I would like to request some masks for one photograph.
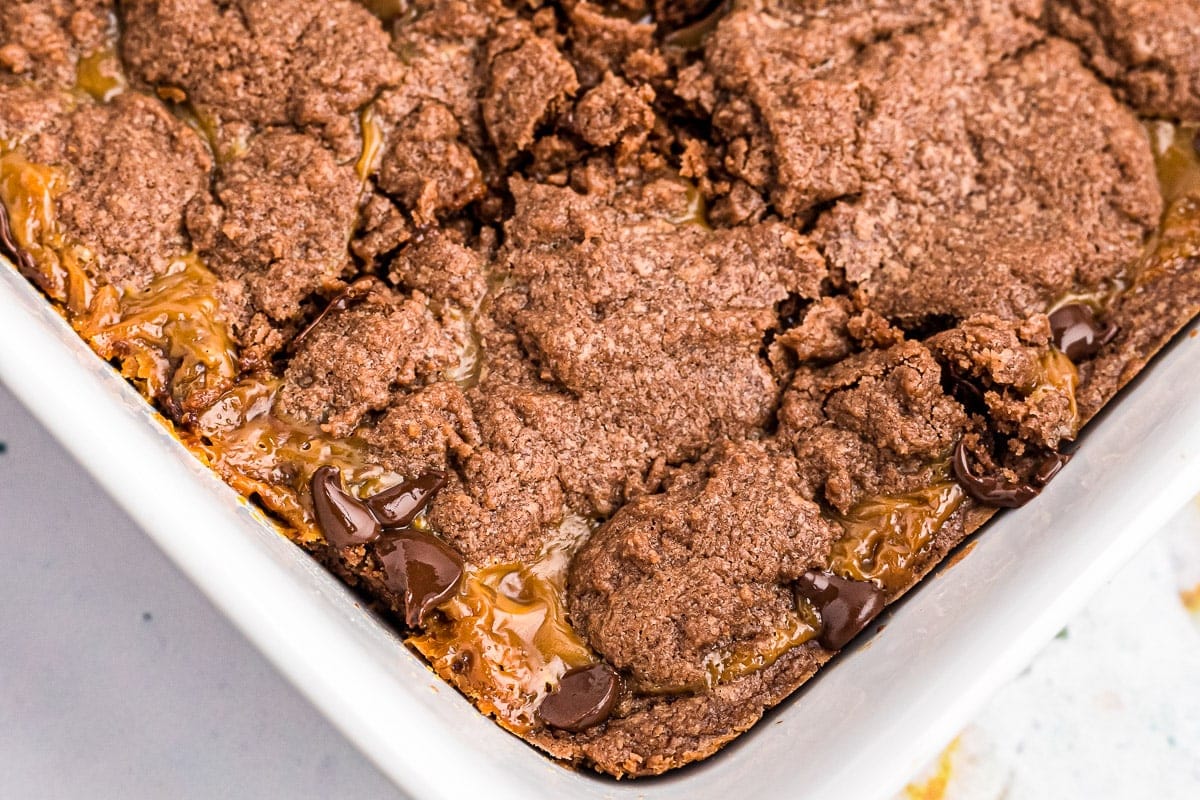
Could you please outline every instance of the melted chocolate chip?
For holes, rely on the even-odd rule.
[[[343,486],[340,471],[333,466],[323,466],[314,473],[310,484],[314,510],[318,526],[327,540],[336,547],[343,548],[369,543],[380,536],[381,526],[362,502],[348,492]]]
[[[1101,323],[1097,318],[1092,308],[1084,304],[1070,304],[1061,307],[1052,312],[1049,317],[1054,345],[1070,359],[1076,362],[1093,356],[1106,344],[1112,341],[1119,331],[1118,327],[1110,323]]]
[[[963,374],[952,364],[948,364],[944,367],[943,376],[943,385],[947,392],[957,400],[970,413],[986,415],[988,411],[984,391],[975,383]]]
[[[1040,462],[1032,477],[1033,482],[1042,487],[1046,486],[1061,470],[1071,460],[1071,454],[1065,453],[1052,453]]]
[[[1015,508],[1026,504],[1040,493],[1040,487],[1024,483],[1010,483],[992,476],[978,476],[971,469],[966,448],[961,439],[956,447],[951,464],[955,479],[972,498],[986,505]]]
[[[0,202],[0,253],[8,256],[25,276],[36,281],[37,277],[36,265],[29,254],[20,249],[17,243],[11,227],[10,218],[6,207]]]
[[[872,582],[852,580],[828,573],[810,570],[796,581],[795,591],[814,605],[821,619],[822,627],[817,642],[827,650],[840,650],[870,623],[885,607],[884,592]]]
[[[406,529],[385,536],[376,549],[384,572],[385,582],[390,589],[402,595],[405,607],[405,623],[412,628],[421,627],[432,610],[456,594],[464,574],[464,564],[459,554],[437,537],[427,532],[411,529]]]
[[[557,687],[547,695],[536,712],[539,719],[548,726],[572,732],[579,732],[605,721],[610,715],[619,696],[620,680],[616,672],[603,662],[569,670],[562,677]]]
[[[401,528],[410,525],[416,517],[428,504],[436,492],[446,484],[446,474],[439,471],[429,471],[414,479],[408,480],[365,499],[365,503],[385,529]]]

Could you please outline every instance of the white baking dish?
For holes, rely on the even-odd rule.
[[[563,769],[485,719],[434,675],[327,573],[278,533],[175,441],[136,392],[88,349],[33,288],[5,263],[0,265],[0,377],[205,592],[335,724],[414,798],[704,798],[709,797],[872,798],[893,792],[951,737],[993,690],[1018,671],[1084,602],[1200,485],[1200,340],[1183,335],[1088,432],[1079,454],[1038,500],[989,524],[968,556],[929,579],[889,614],[884,631],[851,649],[749,733],[710,761],[662,778],[619,783]]]

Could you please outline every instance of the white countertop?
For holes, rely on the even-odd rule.
[[[0,389],[0,574],[4,606],[0,613],[0,798],[17,800],[202,799],[401,798],[401,794],[307,703],[209,603],[3,388]]]
[[[0,799],[285,798],[397,798],[402,796],[284,681],[0,386],[0,580],[6,603],[0,615]],[[1053,642],[900,797],[918,800],[1015,800],[1084,797],[1094,800],[1199,798],[1200,786],[1200,617],[1186,610],[1179,591],[1200,585],[1200,506],[1186,510]]]

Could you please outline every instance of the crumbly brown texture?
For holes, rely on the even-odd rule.
[[[334,154],[314,137],[275,128],[254,137],[243,156],[221,163],[213,179],[213,191],[196,197],[187,210],[187,227],[198,253],[216,274],[245,284],[252,306],[277,322],[293,321],[303,313],[302,302],[312,294],[334,294],[354,269],[347,247],[355,221],[361,186],[352,166],[338,164]]]
[[[382,87],[399,79],[401,64],[390,52],[382,24],[363,7],[349,0],[315,3],[304,0],[132,0],[120,3],[121,53],[131,78],[173,100],[187,104],[211,132],[219,150],[237,149],[250,132],[261,127],[290,125],[325,136],[341,157],[353,157],[359,147],[354,112],[368,103]]]
[[[0,72],[41,85],[67,88],[74,84],[79,60],[107,47],[113,28],[113,0],[12,0],[6,4],[0,19]]]
[[[140,290],[191,248],[183,220],[189,201],[206,194],[212,158],[195,132],[150,98],[134,94],[122,95],[108,105],[95,105],[56,93],[36,95],[24,87],[0,88],[0,127],[11,127],[24,155],[30,162],[68,167],[69,180],[56,202],[56,216],[65,239],[88,249],[87,268],[100,283]]]
[[[657,692],[703,688],[709,677],[706,660],[717,651],[751,654],[769,649],[772,636],[786,625],[795,605],[790,584],[812,565],[821,563],[831,543],[840,535],[840,527],[823,517],[818,506],[806,498],[797,460],[772,453],[764,444],[749,442],[717,447],[700,463],[679,474],[665,493],[642,497],[627,504],[582,547],[571,568],[569,597],[574,623],[608,662],[626,675],[636,691]]]
[[[1186,0],[1048,0],[1047,17],[1054,32],[1078,44],[1094,70],[1103,78],[1117,85],[1123,98],[1137,111],[1145,116],[1189,120],[1200,118],[1200,55],[1195,48],[1195,36],[1200,27],[1200,4]]]
[[[1159,188],[1152,147],[1138,117],[1197,118],[1200,3],[1123,0],[766,0],[521,4],[489,0],[416,0],[403,8],[338,0],[18,0],[0,21],[0,189],[13,203],[17,158],[63,172],[50,202],[61,239],[84,252],[89,280],[130,292],[158,287],[193,252],[213,275],[209,316],[230,329],[239,388],[222,399],[200,393],[176,419],[214,451],[237,439],[237,414],[269,407],[274,425],[334,441],[344,470],[447,473],[425,520],[475,567],[539,557],[572,518],[596,524],[567,571],[569,620],[597,655],[622,673],[625,689],[610,720],[577,734],[535,727],[525,738],[556,756],[618,776],[654,774],[706,757],[750,727],[833,655],[814,641],[772,652],[798,612],[790,584],[807,570],[830,567],[832,546],[859,505],[946,482],[949,455],[963,441],[975,467],[1016,480],[1069,441],[1200,307],[1200,198]],[[305,514],[304,461],[280,444],[261,457],[244,441],[230,474],[282,516]],[[1055,354],[1047,311],[1069,296],[1090,296],[1120,333],[1074,372]],[[404,609],[369,545],[337,551],[317,540],[312,550],[388,615]],[[966,500],[909,563],[901,595],[992,513]],[[130,87],[102,103],[75,86],[80,60],[115,44]],[[188,355],[167,348],[159,361],[180,370]],[[719,666],[738,657],[764,666],[740,671]]]

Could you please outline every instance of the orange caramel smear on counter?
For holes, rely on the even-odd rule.
[[[74,327],[103,358],[117,362],[123,374],[148,397],[178,417],[184,397],[201,397],[203,410],[183,417],[189,424],[178,431],[182,441],[232,487],[270,512],[284,534],[306,546],[322,542],[311,512],[306,489],[314,471],[325,464],[338,467],[352,493],[364,498],[407,477],[376,465],[366,441],[356,437],[334,438],[315,426],[296,423],[274,413],[278,377],[239,375],[237,348],[217,302],[217,279],[194,254],[181,254],[167,271],[139,292],[95,284],[92,252],[62,233],[55,214],[57,199],[69,184],[64,168],[27,162],[14,143],[0,143],[0,200],[7,210],[15,242],[34,266],[30,278],[57,304]],[[427,659],[434,670],[509,729],[523,734],[537,725],[533,712],[564,672],[599,660],[569,622],[565,599],[567,568],[573,553],[593,529],[590,521],[569,515],[551,544],[531,563],[470,565],[460,590],[408,644]],[[830,552],[830,569],[846,578],[873,581],[890,593],[902,590],[925,565],[939,529],[964,505],[963,490],[943,471],[925,488],[897,496],[866,498],[844,515],[830,515],[845,531]],[[1195,128],[1151,125],[1168,212],[1150,253],[1200,254],[1200,163],[1192,145]],[[818,634],[820,622],[808,601],[800,601],[793,616],[772,637],[745,649],[709,654],[706,685],[666,691],[704,691],[766,667]],[[78,89],[101,103],[126,88],[112,51],[101,51],[80,61]],[[1053,352],[1043,364],[1045,383],[1074,390],[1077,377],[1073,364]],[[358,167],[365,180],[382,144],[377,123],[368,110],[363,116],[364,150]],[[464,376],[450,376],[468,385],[477,380],[479,352],[464,353]],[[1103,293],[1066,300],[1104,306],[1122,283]],[[697,192],[688,221],[703,225],[704,208]],[[414,525],[429,527],[422,515]]]

